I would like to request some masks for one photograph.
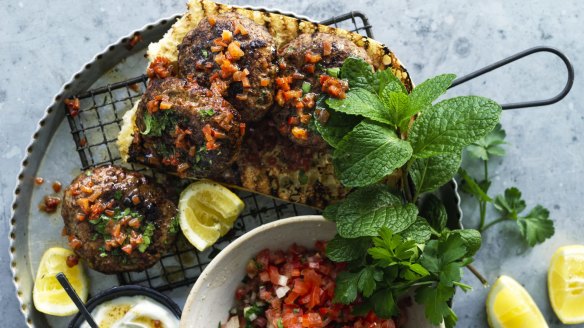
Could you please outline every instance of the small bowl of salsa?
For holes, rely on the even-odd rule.
[[[410,301],[409,296],[400,306],[400,316],[386,319],[377,317],[373,312],[359,316],[353,315],[353,306],[359,304],[344,305],[333,302],[335,279],[338,273],[343,270],[343,264],[330,261],[325,254],[326,243],[336,235],[335,223],[313,215],[284,219],[263,225],[243,235],[230,244],[213,259],[198,278],[187,299],[180,324],[181,328],[201,327],[242,328],[333,327],[424,328],[433,326],[427,324],[422,307]]]

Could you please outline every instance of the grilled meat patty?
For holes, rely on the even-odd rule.
[[[182,177],[216,177],[233,163],[238,154],[245,129],[245,124],[240,122],[240,115],[230,104],[217,94],[187,79],[170,77],[163,79],[150,79],[149,84],[137,110],[133,144],[129,152],[130,158],[138,162],[162,169],[166,172],[173,172]]]
[[[65,189],[62,210],[62,215],[65,226],[64,232],[68,235],[70,246],[78,256],[86,260],[90,267],[98,271],[108,274],[131,271],[141,271],[154,265],[174,241],[178,227],[176,218],[177,214],[177,207],[172,201],[166,198],[162,187],[152,182],[142,174],[119,167],[109,165],[95,168],[82,173]]]
[[[287,136],[295,143],[316,148],[326,148],[326,143],[314,129],[309,128],[311,120],[316,118],[326,120],[326,116],[321,118],[320,112],[313,116],[317,107],[316,101],[325,88],[335,84],[333,91],[344,92],[348,87],[345,82],[334,78],[334,74],[330,69],[340,68],[347,57],[360,57],[371,64],[371,60],[365,50],[348,40],[335,35],[323,33],[316,33],[312,34],[301,34],[295,39],[280,48],[278,52],[280,69],[277,80],[277,93],[275,99],[277,104],[272,116],[281,135]]]
[[[273,39],[266,28],[255,23],[251,20],[236,13],[227,13],[216,16],[209,17],[200,21],[197,27],[189,32],[178,47],[178,65],[179,75],[183,77],[194,77],[201,85],[213,89],[219,93],[239,111],[244,122],[257,121],[264,117],[272,106],[274,93],[274,80],[277,69],[275,63],[276,53]]]

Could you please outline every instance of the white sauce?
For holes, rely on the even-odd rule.
[[[91,314],[100,328],[174,328],[179,326],[179,321],[173,313],[169,309],[157,302],[145,296],[134,296],[130,297],[120,297],[113,300],[102,303],[93,310]],[[81,328],[90,328],[89,323],[85,322],[81,325]]]

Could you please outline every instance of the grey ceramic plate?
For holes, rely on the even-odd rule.
[[[36,187],[33,179],[38,176],[45,178],[47,182],[60,181],[67,185],[80,171],[80,162],[65,114],[63,100],[86,91],[141,75],[144,71],[147,63],[144,56],[146,46],[150,43],[159,40],[179,16],[178,15],[146,26],[140,30],[131,33],[110,46],[82,68],[61,90],[38,124],[37,130],[33,136],[19,175],[12,211],[10,239],[11,266],[22,313],[28,326],[45,327],[51,326],[60,327],[65,326],[70,319],[46,316],[36,311],[32,303],[32,289],[35,275],[41,256],[47,248],[56,246],[67,247],[65,238],[61,237],[62,221],[59,213],[45,214],[37,209],[45,195],[52,193],[50,182]],[[461,214],[455,181],[440,189],[440,193],[447,204],[451,225],[460,225]],[[104,275],[89,269],[90,287],[90,295],[119,284],[117,277]],[[190,287],[174,289],[168,293],[179,305],[183,305],[189,292]],[[130,40],[138,32],[143,40],[130,50],[128,46]],[[302,19],[308,18],[288,13],[282,13]],[[276,214],[273,215],[265,221],[276,220]],[[311,214],[307,212],[294,214]]]

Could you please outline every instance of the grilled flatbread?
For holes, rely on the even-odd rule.
[[[346,196],[348,189],[344,188],[335,176],[331,153],[328,149],[315,150],[298,146],[276,133],[265,132],[261,122],[246,135],[239,158],[233,167],[224,174],[221,182],[231,184],[237,187],[279,198],[285,200],[321,208]],[[170,29],[159,42],[150,44],[147,51],[148,59],[152,61],[159,57],[163,57],[175,63],[178,58],[178,47],[187,33],[198,25],[202,19],[227,12],[234,12],[249,18],[261,26],[265,26],[274,39],[277,47],[284,45],[301,34],[318,32],[337,35],[348,40],[367,51],[376,70],[390,67],[395,75],[400,78],[409,91],[413,87],[408,73],[394,54],[383,44],[356,33],[280,14],[225,5],[205,0],[191,0],[188,4],[188,10]],[[128,162],[137,162],[136,158],[129,156],[135,134],[140,132],[135,123],[137,105],[124,116],[122,131],[118,138],[118,145],[122,159]]]

